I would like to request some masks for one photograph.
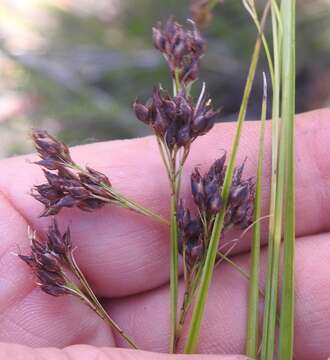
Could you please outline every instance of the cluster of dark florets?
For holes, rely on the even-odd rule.
[[[219,159],[217,159],[206,173],[202,176],[197,168],[194,171],[191,176],[191,190],[194,201],[197,208],[198,217],[193,217],[188,209],[184,208],[182,201],[179,204],[177,217],[178,221],[179,235],[179,249],[181,254],[185,253],[185,257],[186,263],[190,266],[196,262],[203,254],[210,231],[212,227],[215,216],[221,209],[224,204],[221,194],[226,170],[226,154]],[[254,181],[251,179],[243,179],[242,176],[245,162],[240,166],[235,168],[229,197],[226,208],[224,230],[232,228],[239,228],[243,229],[249,226],[253,220],[253,206],[255,191]]]
[[[69,266],[69,257],[72,250],[72,247],[69,229],[62,235],[59,230],[55,219],[48,229],[47,240],[43,242],[37,239],[35,232],[30,232],[29,236],[31,243],[31,255],[25,255],[19,254],[20,259],[22,260],[31,267],[38,281],[38,284],[43,291],[48,294],[54,296],[58,296],[68,294],[73,294],[63,269]]]
[[[109,179],[103,174],[89,167],[83,170],[78,168],[71,158],[69,150],[67,146],[50,135],[45,131],[37,130],[33,132],[33,139],[41,160],[35,163],[45,168],[43,169],[47,183],[35,186],[32,190],[32,196],[37,200],[43,204],[45,208],[41,216],[55,215],[63,208],[77,207],[82,210],[87,211],[91,211],[100,208],[115,199],[103,188],[106,186],[111,187]]]
[[[40,216],[46,216],[55,215],[60,212],[62,208],[69,208],[76,207],[84,211],[92,211],[100,208],[111,201],[112,197],[108,194],[101,185],[104,181],[93,168],[86,168],[87,174],[75,173],[63,167],[62,169],[58,169],[56,174],[43,169],[47,183],[34,186],[32,190],[32,196],[37,200],[43,204],[46,207]]]
[[[253,221],[254,208],[255,188],[255,182],[254,178],[243,179],[242,176],[244,168],[245,161],[241,166],[237,167],[234,171],[230,193],[229,198],[229,202],[227,206],[225,221],[225,228],[229,228],[234,227],[244,229],[251,225]]]
[[[206,134],[213,126],[219,112],[212,109],[210,105],[210,101],[203,98],[198,102],[197,107],[193,104],[192,100],[183,89],[177,96],[171,97],[166,91],[161,91],[159,87],[155,87],[151,98],[144,104],[138,101],[134,102],[134,110],[138,119],[151,127],[157,136],[163,139],[169,149],[184,147],[188,147],[197,137]]]
[[[202,223],[200,218],[192,216],[189,209],[185,208],[182,201],[180,201],[177,211],[177,218],[179,233],[179,242],[178,240],[179,250],[180,254],[185,256],[186,263],[188,267],[188,270],[191,270],[194,264],[198,262],[203,254],[204,250],[204,246],[203,235],[204,232]]]
[[[180,83],[185,84],[195,80],[198,76],[199,68],[199,61],[205,49],[205,41],[198,30],[193,21],[191,21],[192,26],[192,30],[186,30],[179,24],[170,18],[163,28],[159,25],[153,28],[153,41],[156,48],[163,53],[171,71],[173,78],[178,77]]]
[[[218,213],[223,205],[223,201],[221,195],[226,169],[225,163],[227,155],[223,155],[220,159],[216,160],[206,174],[202,176],[196,167],[191,176],[191,189],[194,201],[198,209],[200,214],[205,214],[207,220]],[[254,192],[254,183],[252,179],[242,179],[245,162],[239,167],[235,168],[228,203],[226,208],[225,227],[229,227],[234,226],[244,228],[248,226],[252,221]]]
[[[222,200],[220,195],[221,189],[224,179],[226,167],[225,166],[226,155],[223,155],[220,159],[216,160],[207,173],[203,177],[199,171],[196,167],[191,175],[191,189],[194,201],[198,209],[201,214],[206,214],[208,218],[209,218],[219,212],[222,204]]]

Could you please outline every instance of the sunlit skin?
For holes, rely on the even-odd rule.
[[[26,160],[36,160],[36,155],[1,160],[0,165],[0,339],[0,359],[48,360],[103,359],[138,359],[172,360],[172,356],[160,353],[167,352],[169,333],[169,244],[168,227],[124,209],[106,207],[93,213],[84,213],[78,210],[64,209],[57,218],[62,230],[71,225],[73,243],[77,247],[75,254],[80,266],[111,315],[142,349],[156,353],[149,353],[113,348],[126,346],[125,342],[114,334],[92,311],[75,298],[68,296],[55,298],[41,292],[36,286],[30,269],[13,254],[19,252],[28,253],[27,226],[31,226],[43,237],[51,218],[37,218],[43,207],[28,194],[32,186],[43,182],[43,176],[39,167]],[[330,354],[330,234],[330,109],[298,115],[296,119],[296,298],[295,360],[326,359]],[[77,163],[90,165],[106,174],[119,191],[166,217],[169,215],[169,196],[168,183],[153,136],[142,139],[99,143],[72,148],[72,156]],[[208,300],[199,343],[199,353],[238,354],[244,351],[248,282],[229,265],[222,263],[215,272]],[[235,124],[220,124],[211,133],[196,140],[184,172],[182,196],[192,205],[189,189],[189,175],[197,164],[203,173],[226,150],[230,150]],[[247,122],[244,126],[238,158],[239,163],[247,156],[245,176],[256,175],[259,122]],[[263,215],[267,215],[269,191],[271,132],[268,126],[266,140],[264,195]],[[233,260],[242,267],[248,269],[250,233],[240,240],[233,254]],[[244,356],[197,355],[188,359],[207,360],[243,360]],[[267,242],[267,221],[263,220],[263,243]],[[266,245],[262,250],[263,270],[267,253]],[[236,233],[227,236],[227,241],[241,235]],[[174,355],[175,359],[184,359],[188,357]]]

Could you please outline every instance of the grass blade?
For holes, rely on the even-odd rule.
[[[294,315],[294,255],[295,233],[295,210],[294,187],[294,123],[295,101],[295,0],[282,1],[281,13],[284,33],[283,42],[283,57],[282,90],[283,97],[282,106],[282,120],[285,126],[287,141],[287,153],[286,184],[284,241],[284,259],[281,308],[279,342],[279,360],[291,360],[293,356]]]
[[[273,115],[275,111],[275,126],[273,130],[273,151],[279,149],[278,168],[273,169],[273,175],[277,171],[276,184],[272,185],[272,195],[276,194],[275,201],[274,221],[270,226],[269,257],[264,317],[264,325],[262,351],[261,360],[274,360],[275,348],[275,342],[278,280],[279,276],[279,263],[282,228],[284,232],[284,261],[283,288],[280,321],[279,359],[292,359],[293,339],[293,317],[294,297],[293,278],[295,225],[294,220],[294,171],[293,146],[294,124],[293,119],[294,115],[295,89],[295,45],[294,41],[295,5],[294,0],[286,0],[282,2],[281,17],[281,23],[277,24],[277,42],[274,36],[274,49],[278,50],[275,66],[279,64],[275,70],[277,78],[275,82],[277,86],[274,92]],[[276,116],[279,112],[279,77],[282,69],[282,115],[281,126]],[[276,14],[274,10],[273,19],[273,30],[275,23],[274,19]],[[273,153],[273,161],[277,153]],[[284,227],[282,221],[285,215]],[[283,27],[283,34],[280,32]]]
[[[280,133],[280,97],[281,75],[281,53],[282,31],[282,25],[277,2],[273,0],[271,9],[272,19],[273,46],[274,64],[274,78],[272,102],[272,168],[271,183],[270,206],[269,239],[268,237],[268,264],[265,295],[265,304],[264,308],[262,340],[261,356],[261,360],[272,359],[274,354],[274,349],[275,323],[271,321],[271,316],[270,311],[273,311],[274,303],[271,307],[271,301],[272,297],[277,299],[277,282],[273,284],[274,280],[273,277],[277,277],[273,270],[274,268],[278,267],[279,245],[279,240],[275,236],[275,228],[281,237],[281,232],[277,223],[280,209],[276,208],[276,204],[279,200],[278,198],[279,194],[277,181],[279,172],[278,165]],[[277,216],[274,214],[277,209]]]
[[[264,82],[264,89],[261,116],[261,124],[259,146],[258,164],[256,188],[255,203],[255,209],[254,218],[255,224],[253,228],[253,234],[251,250],[250,264],[249,300],[247,330],[246,351],[246,355],[254,358],[257,356],[258,348],[258,338],[259,332],[258,328],[259,316],[259,282],[260,260],[260,222],[257,220],[261,217],[262,183],[264,148],[264,138],[267,107],[267,86],[265,73],[263,74]]]
[[[170,261],[170,314],[171,318],[170,325],[171,323],[170,348],[170,353],[173,353],[175,349],[175,342],[177,323],[177,314],[178,292],[178,236],[176,210],[177,212],[177,198],[175,189],[173,189],[171,196],[171,214],[170,231],[171,235],[170,254],[171,252]]]
[[[248,102],[255,74],[260,53],[261,43],[261,39],[259,35],[253,52],[253,53],[245,88],[239,114],[237,124],[236,132],[231,151],[231,155],[229,161],[226,173],[222,192],[223,206],[222,210],[217,215],[214,224],[203,270],[194,308],[190,324],[188,336],[185,346],[184,353],[193,353],[196,351],[199,334],[209,288],[211,281],[213,272],[221,234],[223,227],[226,207],[230,190],[236,157],[243,123],[245,119]],[[264,10],[262,22],[262,29],[269,9],[268,4]]]
[[[271,360],[274,358],[275,346],[275,337],[276,323],[277,305],[278,283],[279,271],[280,249],[282,230],[283,207],[283,203],[285,179],[285,163],[286,159],[285,142],[285,133],[283,130],[281,133],[279,145],[279,156],[277,170],[276,190],[275,195],[275,207],[273,216],[274,218],[272,233],[270,233],[270,240],[268,247],[268,264],[266,288],[265,305],[264,314],[263,333],[261,357],[262,360]]]

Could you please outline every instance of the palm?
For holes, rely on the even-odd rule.
[[[142,349],[166,352],[169,328],[168,280],[169,266],[168,231],[166,227],[125,210],[111,207],[89,214],[74,210],[64,211],[59,218],[63,227],[71,223],[73,243],[77,246],[76,255],[78,262],[98,295],[104,299],[104,303],[112,317],[130,334]],[[1,247],[0,278],[1,316],[0,341],[13,342],[34,346],[51,346],[62,347],[77,343],[83,343],[101,346],[125,346],[123,340],[114,336],[106,325],[90,310],[76,299],[68,296],[56,298],[48,296],[35,287],[29,269],[12,254],[18,247],[23,252],[27,251],[27,225],[31,226],[44,235],[49,219],[39,219],[40,207],[29,195],[31,185],[42,183],[42,174],[39,168],[29,164],[24,157],[1,161],[0,166],[0,227]],[[330,354],[328,317],[330,313],[330,260],[329,230],[330,190],[330,169],[327,150],[330,131],[327,121],[330,113],[325,110],[304,115],[297,120],[296,173],[297,228],[296,277],[297,294],[295,355],[297,359],[324,359]],[[72,149],[72,154],[77,162],[89,164],[107,174],[115,187],[130,197],[167,216],[168,200],[168,187],[153,138],[127,142],[102,143]],[[243,352],[246,316],[247,281],[228,265],[223,264],[216,271],[207,305],[199,348],[200,352],[223,353],[238,353]],[[229,146],[234,128],[231,124],[219,126],[212,134],[200,139],[193,148],[190,161],[186,168],[186,175],[197,165],[204,169]],[[257,147],[258,127],[256,123],[245,124],[239,159],[248,156],[247,171],[250,175],[255,173]],[[248,235],[235,250],[235,261],[243,267],[248,268],[249,255],[244,252],[249,246]],[[183,197],[189,198],[188,175],[183,183]],[[266,159],[266,175],[269,179],[270,159],[269,150]],[[266,260],[267,248],[262,248],[263,259]],[[263,211],[267,212],[267,198]]]

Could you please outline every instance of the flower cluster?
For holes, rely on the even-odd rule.
[[[102,173],[88,166],[82,168],[72,160],[68,147],[63,143],[51,136],[45,131],[35,130],[32,135],[37,150],[41,158],[36,164],[42,166],[47,183],[32,187],[32,196],[46,207],[40,216],[45,216],[56,215],[64,208],[76,207],[84,211],[92,211],[100,208],[107,204],[111,204],[132,210],[166,224],[168,222],[159,215],[145,208],[141,205],[125,197],[114,189],[108,177]]]
[[[185,256],[186,263],[188,267],[189,271],[197,261],[198,262],[203,254],[204,250],[203,228],[201,220],[192,216],[189,209],[185,208],[182,201],[180,201],[177,212],[177,218],[179,233],[179,242],[178,240],[179,250],[180,254]]]
[[[225,164],[226,156],[225,153],[221,158],[216,160],[206,174],[202,177],[197,167],[191,175],[191,189],[195,204],[201,214],[206,214],[206,219],[210,219],[214,215],[219,212],[223,203],[220,193],[221,194],[226,168]],[[225,223],[225,227],[229,227],[234,226],[244,228],[251,224],[253,213],[254,187],[254,183],[252,179],[247,179],[243,180],[242,176],[244,168],[244,163],[239,167],[235,168],[226,212]]]
[[[56,215],[63,207],[77,207],[84,211],[92,211],[101,207],[112,200],[112,198],[104,189],[101,185],[104,181],[104,175],[99,173],[95,170],[90,168],[86,168],[86,172],[76,174],[64,167],[58,169],[56,174],[45,170],[44,172],[47,183],[39,185],[33,187],[32,191],[32,195],[35,199],[44,204],[45,208],[41,216]]]
[[[35,163],[46,168],[50,170],[54,170],[61,169],[65,165],[74,165],[73,161],[70,155],[69,149],[67,145],[51,136],[48,132],[44,130],[34,129],[32,133],[32,137],[34,144],[35,148],[40,156],[41,160]]]
[[[184,208],[182,201],[179,203],[177,216],[179,232],[179,249],[180,253],[185,255],[185,260],[189,267],[201,258],[205,250],[215,216],[221,209],[223,202],[221,196],[221,192],[223,185],[226,168],[226,155],[224,154],[221,158],[217,159],[210,168],[209,171],[202,176],[197,168],[194,171],[191,176],[191,190],[194,202],[198,210],[199,218],[191,216],[189,209]],[[249,226],[253,220],[254,183],[252,179],[242,179],[244,164],[234,169],[232,184],[226,209],[224,231],[234,227],[243,229]]]
[[[42,216],[56,215],[63,207],[77,207],[85,211],[91,211],[99,208],[109,202],[114,201],[114,198],[106,191],[105,186],[111,187],[109,179],[103,174],[89,167],[82,169],[72,161],[68,147],[63,143],[51,136],[45,131],[35,130],[32,135],[37,150],[41,158],[36,164],[45,167],[44,172],[47,183],[35,186],[32,190],[32,196],[44,205],[45,209],[41,215]],[[53,170],[53,172],[47,170]]]
[[[22,260],[31,267],[38,280],[38,284],[43,291],[48,294],[54,296],[58,296],[68,294],[75,294],[72,290],[63,268],[68,266],[69,262],[68,258],[70,255],[72,247],[69,228],[62,236],[59,230],[55,220],[49,227],[47,235],[47,241],[43,242],[38,240],[34,231],[29,233],[29,237],[31,242],[31,255],[18,255],[21,260]]]
[[[183,147],[187,147],[199,136],[206,134],[213,126],[219,112],[212,109],[210,105],[211,101],[202,96],[196,107],[183,89],[177,96],[172,97],[165,91],[162,92],[159,87],[155,87],[153,91],[152,97],[148,100],[146,104],[136,101],[133,106],[136,115],[139,120],[149,125],[154,131],[156,135],[162,139],[170,150],[175,146],[178,148]]]
[[[222,202],[220,194],[224,178],[226,168],[225,165],[226,155],[223,155],[220,159],[216,160],[207,173],[203,177],[196,167],[194,171],[191,175],[191,189],[194,201],[199,210],[201,214],[205,214],[209,217],[216,214],[221,209]]]
[[[233,176],[231,189],[230,191],[229,202],[227,206],[225,221],[225,227],[236,227],[244,229],[251,225],[253,221],[254,206],[255,190],[255,183],[254,178],[242,179],[243,172],[245,163],[240,166],[235,168]]]
[[[69,228],[61,235],[55,218],[48,229],[47,237],[46,241],[37,240],[36,231],[29,231],[29,236],[31,244],[31,255],[25,255],[19,254],[18,257],[30,267],[37,279],[37,285],[47,294],[57,297],[63,295],[72,295],[78,298],[89,307],[116,332],[126,340],[133,348],[138,348],[131,338],[127,336],[124,332],[105,310],[97,298],[83,273],[81,271],[73,255],[73,250]]]
[[[158,26],[153,28],[153,39],[154,45],[158,50],[164,54],[172,74],[173,78],[179,77],[178,78],[181,84],[186,84],[193,81],[198,77],[199,67],[199,60],[203,53],[205,48],[205,41],[197,29],[194,22],[191,21],[193,30],[186,30],[179,24],[170,18],[164,27]]]

